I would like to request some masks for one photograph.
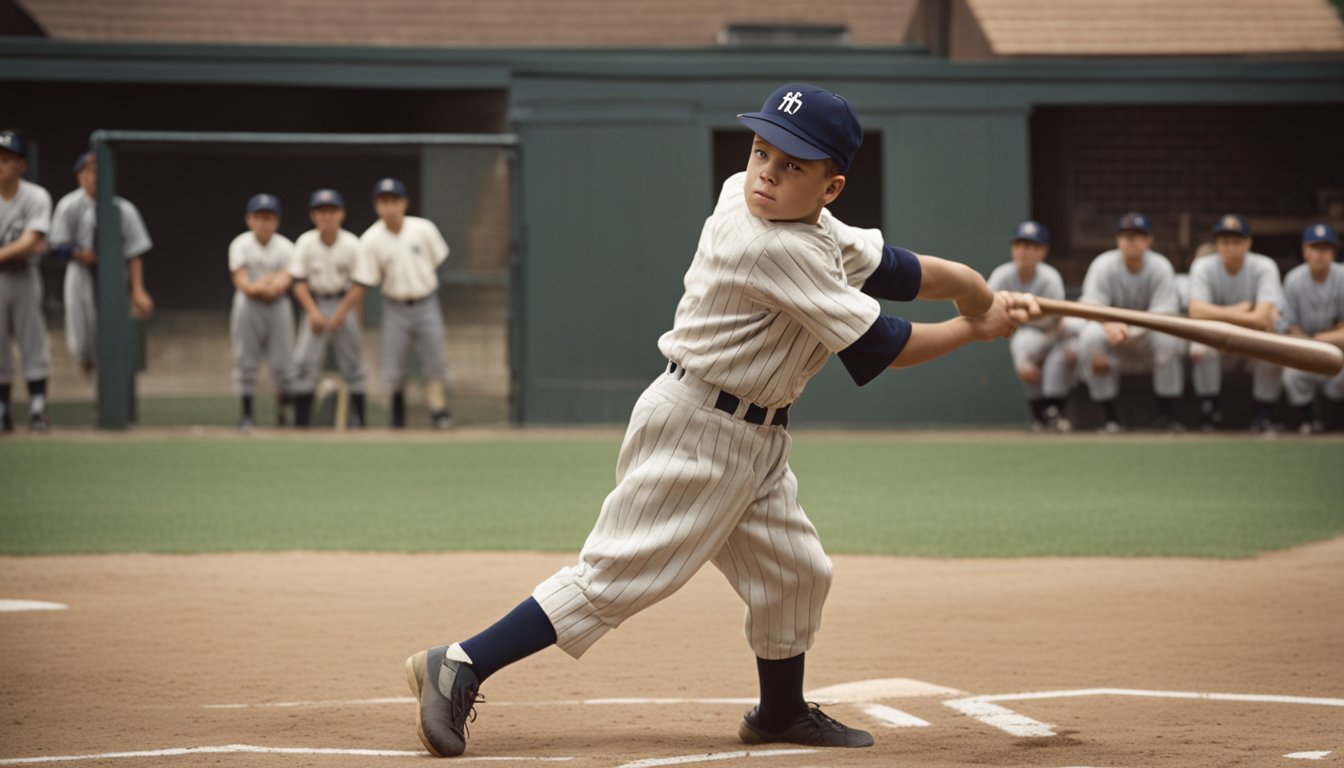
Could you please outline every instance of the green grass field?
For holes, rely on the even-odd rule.
[[[403,551],[516,550],[577,551],[612,483],[618,441],[614,435],[575,438],[532,434],[517,439],[414,441],[193,438],[50,439],[0,442],[0,554],[203,552],[293,549]],[[956,557],[1083,555],[1242,557],[1344,534],[1344,442],[1175,439],[908,439],[890,437],[798,434],[791,464],[800,478],[800,497],[830,552]]]

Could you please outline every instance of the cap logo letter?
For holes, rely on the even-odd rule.
[[[1022,233],[1030,235],[1034,235],[1038,232],[1035,223],[1028,222],[1022,225]]]
[[[801,96],[801,92],[788,92],[777,109],[779,111],[783,111],[787,114],[792,115],[796,113],[801,107],[803,103]]]
[[[1321,225],[1317,225],[1315,233],[1315,236],[1320,237],[1325,237],[1325,227]]]

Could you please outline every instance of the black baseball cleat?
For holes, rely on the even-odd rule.
[[[785,730],[778,732],[770,732],[761,727],[758,717],[758,707],[747,712],[739,728],[739,738],[745,743],[792,743],[810,746],[855,748],[870,747],[875,743],[872,735],[865,731],[846,726],[822,712],[816,704],[808,702],[808,711],[798,716]]]
[[[466,750],[467,722],[475,720],[474,704],[485,700],[477,694],[479,683],[472,665],[446,659],[447,646],[440,646],[412,655],[406,662],[406,675],[408,683],[419,701],[418,734],[425,748],[435,757],[449,757],[461,755]]]

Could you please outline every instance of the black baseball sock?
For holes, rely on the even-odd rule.
[[[1174,397],[1159,397],[1157,399],[1157,406],[1159,416],[1168,420],[1174,420],[1174,411],[1176,400]]]
[[[30,414],[41,414],[45,412],[46,406],[46,389],[47,379],[30,380],[26,382],[29,396],[29,408]]]
[[[1101,402],[1104,412],[1104,418],[1106,422],[1114,422],[1118,423],[1118,419],[1116,413],[1115,399],[1106,401]]]
[[[529,597],[496,623],[468,640],[460,643],[461,649],[472,659],[471,664],[480,682],[500,669],[529,656],[555,643],[556,633],[548,617],[534,598]]]
[[[1298,408],[1303,424],[1310,424],[1315,419],[1313,406],[1311,402],[1298,407]]]
[[[1038,398],[1027,401],[1034,421],[1041,422],[1045,421],[1045,413],[1044,413],[1046,402],[1044,399]]]
[[[314,393],[297,393],[292,396],[294,408],[294,423],[296,427],[308,427],[310,424],[310,416],[314,398]]]
[[[254,399],[252,395],[243,395],[241,398],[241,403],[242,417],[250,419],[253,417],[253,401]]]
[[[365,395],[362,393],[350,393],[350,408],[354,418],[354,426],[363,427],[367,424],[365,413]]]
[[[784,730],[800,715],[808,710],[803,694],[805,653],[790,658],[778,660],[769,660],[758,657],[757,664],[760,692],[760,702],[758,710],[758,717],[761,727],[769,732],[779,732]]]
[[[1254,406],[1254,419],[1256,423],[1270,422],[1272,410],[1274,403],[1270,402],[1257,400]]]
[[[11,397],[12,391],[10,383],[0,384],[0,419],[10,419]]]
[[[405,399],[404,392],[400,391],[393,392],[391,403],[391,414],[390,418],[391,426],[395,428],[399,428],[404,427],[406,422]]]

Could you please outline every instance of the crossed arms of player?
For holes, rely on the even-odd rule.
[[[268,303],[272,302],[285,295],[291,285],[292,279],[287,269],[282,269],[264,273],[260,275],[254,280],[250,277],[248,267],[244,266],[237,269],[232,273],[232,279],[236,288],[246,296]]]
[[[44,232],[31,229],[23,231],[20,237],[10,243],[0,247],[0,263],[12,260],[21,260],[46,251],[46,236]]]

